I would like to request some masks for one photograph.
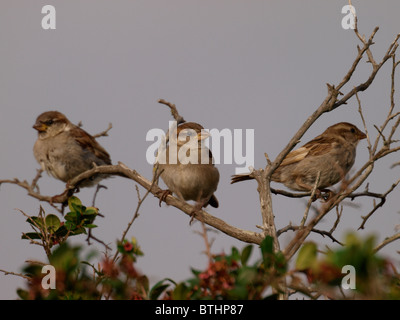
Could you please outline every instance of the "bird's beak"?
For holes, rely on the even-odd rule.
[[[367,136],[366,134],[360,131],[358,135],[359,140],[365,139]]]
[[[199,132],[197,135],[197,138],[199,141],[204,140],[211,136],[211,134],[209,132],[205,131],[202,130],[200,134]]]
[[[33,126],[33,128],[37,130],[39,132],[44,132],[46,131],[48,127],[43,123],[35,123]]]

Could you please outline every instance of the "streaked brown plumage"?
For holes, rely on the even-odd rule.
[[[67,182],[83,172],[93,168],[93,162],[97,165],[107,165],[112,163],[109,155],[105,149],[88,133],[68,120],[65,115],[57,111],[48,111],[39,115],[33,127],[38,131],[38,138],[33,148],[34,156],[44,170],[53,177],[62,181]],[[83,187],[88,187],[96,184],[107,175],[97,175],[84,181],[78,186]]]
[[[217,189],[219,178],[219,170],[214,166],[211,151],[206,147],[202,145],[201,141],[209,137],[209,135],[200,124],[192,122],[187,122],[180,125],[173,131],[168,145],[166,151],[165,163],[159,162],[159,172],[161,172],[161,177],[171,192],[175,194],[182,200],[186,201],[191,200],[196,201],[196,210],[200,210],[202,207],[206,207],[208,204],[216,208],[220,205],[214,193]],[[174,152],[170,144],[176,144],[176,158],[173,153],[170,160],[170,153]],[[172,159],[176,159],[176,161],[169,161]]]
[[[327,128],[323,133],[299,148],[290,152],[285,158],[273,174],[271,178],[272,181],[282,183],[290,189],[297,191],[311,191],[315,184],[320,171],[320,180],[317,186],[319,190],[332,186],[342,180],[354,164],[356,155],[356,148],[359,141],[367,136],[352,124],[345,122],[341,122]],[[231,182],[232,183],[253,179],[247,174],[233,176]]]

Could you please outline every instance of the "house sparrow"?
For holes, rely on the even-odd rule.
[[[83,172],[93,168],[93,163],[97,165],[108,165],[112,163],[109,155],[105,149],[89,134],[79,127],[73,124],[61,113],[57,111],[48,111],[39,115],[33,127],[38,131],[38,138],[33,148],[34,156],[44,170],[53,177],[62,181],[67,182]],[[87,187],[95,185],[107,175],[97,175],[81,182],[79,187]]]
[[[169,143],[165,151],[165,156],[162,162],[158,157],[159,172],[162,179],[169,189],[163,192],[160,202],[164,200],[168,194],[175,193],[179,199],[186,201],[192,200],[197,202],[193,214],[209,204],[216,209],[219,205],[218,201],[214,194],[217,188],[219,180],[219,171],[214,165],[211,151],[206,147],[202,145],[202,141],[210,136],[208,132],[204,131],[202,126],[193,122],[186,122],[173,129]]]
[[[283,183],[287,188],[297,191],[312,191],[317,179],[319,173],[321,175],[316,189],[320,191],[337,183],[342,180],[354,164],[356,155],[356,149],[358,142],[367,136],[355,126],[349,123],[341,122],[327,128],[323,133],[301,147],[289,153],[272,175],[271,180],[275,182]],[[253,179],[249,174],[242,174],[232,176],[231,183]]]

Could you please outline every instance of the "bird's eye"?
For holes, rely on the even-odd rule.
[[[49,126],[53,124],[54,121],[53,120],[49,120],[44,123]]]
[[[351,133],[355,133],[355,129],[353,128],[350,129]]]
[[[185,135],[191,137],[191,136],[195,136],[196,135],[196,131],[190,129],[185,131]]]

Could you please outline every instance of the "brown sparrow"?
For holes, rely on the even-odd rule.
[[[173,129],[170,138],[169,143],[165,151],[165,156],[162,161],[158,158],[160,176],[169,189],[165,191],[160,200],[160,204],[168,194],[175,193],[179,199],[186,201],[192,200],[197,202],[193,214],[209,204],[216,209],[219,205],[218,201],[214,194],[217,189],[219,178],[219,171],[214,165],[211,151],[201,143],[210,136],[201,125],[193,122],[186,122]]]
[[[275,171],[271,178],[272,181],[282,183],[287,187],[296,191],[312,191],[319,174],[320,178],[316,189],[322,190],[335,184],[342,180],[354,164],[356,155],[356,148],[359,141],[367,137],[365,134],[352,124],[344,122],[340,122],[327,128],[323,133],[299,148],[290,152]],[[231,183],[253,179],[249,174],[233,175]]]
[[[57,111],[48,111],[39,115],[33,127],[38,131],[38,138],[33,148],[34,156],[44,170],[53,177],[62,181],[67,182],[83,172],[93,168],[93,164],[98,165],[108,165],[112,163],[109,155],[105,149],[88,133],[68,120],[65,115]],[[87,187],[95,185],[102,179],[106,177],[105,175],[98,175],[85,180],[80,183],[79,187]]]

